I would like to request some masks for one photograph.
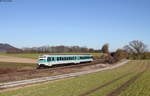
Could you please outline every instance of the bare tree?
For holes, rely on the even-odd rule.
[[[128,45],[124,46],[124,50],[125,50],[130,53],[134,53],[139,54],[143,53],[147,51],[147,47],[143,42],[138,40],[136,40],[129,42],[129,44]]]
[[[109,44],[104,44],[102,47],[101,51],[104,53],[110,54],[109,53]]]

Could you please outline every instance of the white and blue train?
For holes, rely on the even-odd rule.
[[[67,64],[74,63],[75,64],[85,62],[89,62],[93,61],[93,56],[91,55],[42,55],[44,56],[40,56],[38,62],[38,66],[41,67],[45,66],[49,67],[54,65],[63,64]]]

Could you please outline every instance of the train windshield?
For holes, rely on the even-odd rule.
[[[39,59],[39,61],[45,61],[45,59]]]

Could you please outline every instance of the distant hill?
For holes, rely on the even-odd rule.
[[[9,53],[15,53],[22,52],[22,50],[20,49],[5,43],[0,43],[0,52]]]

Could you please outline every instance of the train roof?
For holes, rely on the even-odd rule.
[[[38,57],[56,57],[60,56],[63,57],[76,56],[94,56],[92,55],[50,55],[46,54]]]

